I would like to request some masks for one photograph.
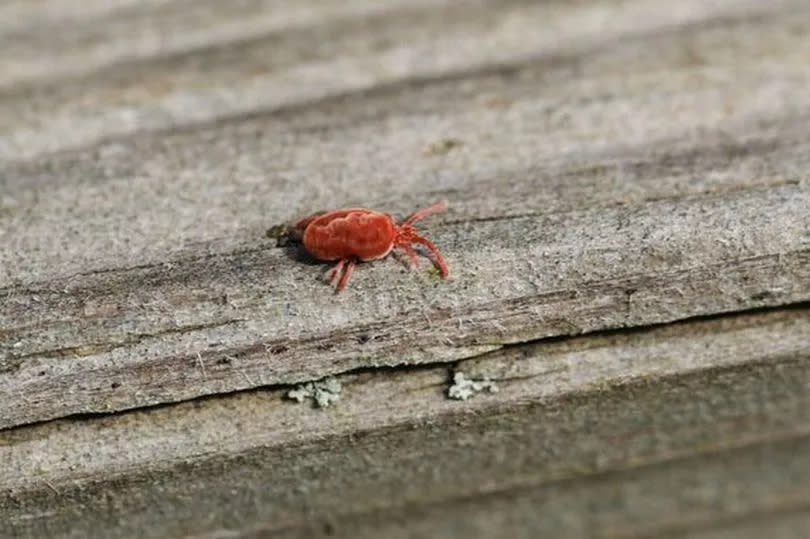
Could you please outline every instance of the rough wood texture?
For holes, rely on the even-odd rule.
[[[799,537],[810,511],[810,155],[810,7],[805,1],[685,0],[665,9],[659,1],[339,2],[92,0],[75,9],[63,0],[41,0],[0,5],[0,335],[0,524],[9,535],[262,537],[326,534],[357,537],[460,536],[739,536],[768,528]],[[443,282],[426,265],[412,273],[395,259],[360,266],[347,293],[336,297],[319,278],[326,268],[265,237],[265,229],[319,209],[363,205],[403,215],[444,197],[451,209],[421,227],[446,253],[454,278]],[[291,385],[332,375],[345,386],[338,404],[323,411],[281,399]],[[496,382],[500,391],[458,403],[446,398],[453,371]]]

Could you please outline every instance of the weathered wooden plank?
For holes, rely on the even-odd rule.
[[[275,0],[249,0],[225,3],[214,0],[87,0],[79,9],[69,0],[12,1],[0,5],[0,43],[6,53],[2,59],[2,85],[13,86],[28,82],[44,83],[72,75],[86,75],[120,64],[134,63],[168,57],[196,54],[200,51],[246,42],[290,30],[305,33],[332,24],[337,20],[350,21],[387,12],[391,17],[408,6],[424,9],[432,3],[422,1],[406,2],[395,0],[384,5],[369,0],[319,1],[306,0],[292,4]]]
[[[102,529],[108,537],[137,534],[158,537],[209,533],[269,536],[287,536],[309,529],[311,515],[331,523],[343,537],[377,528],[400,534],[404,518],[410,531],[437,525],[437,537],[457,537],[460,528],[482,537],[496,521],[474,517],[476,508],[504,517],[507,530],[565,530],[567,536],[632,536],[717,525],[739,515],[800,510],[810,491],[807,443],[810,430],[810,309],[798,308],[753,315],[741,315],[511,347],[456,367],[471,377],[490,376],[498,385],[498,393],[482,393],[463,403],[445,399],[449,372],[445,366],[345,375],[339,404],[323,411],[281,400],[285,390],[247,392],[124,414],[46,423],[0,432],[0,459],[5,469],[0,496],[0,513],[8,534],[83,536]]]
[[[9,165],[4,181],[0,324],[0,426],[11,426],[79,413],[120,410],[266,385],[292,383],[364,367],[458,360],[513,342],[810,300],[810,186],[806,172],[810,163],[809,72],[770,69],[774,59],[798,63],[810,45],[783,30],[788,22],[801,30],[810,20],[810,11],[792,13],[727,20],[632,38],[606,50],[528,61],[504,70],[396,86],[375,92],[173,133],[144,134]],[[322,269],[301,263],[291,250],[275,249],[260,235],[267,226],[322,207],[368,203],[403,214],[441,196],[454,201],[450,213],[426,229],[449,255],[455,279],[443,284],[426,274],[406,275],[392,260],[359,270],[350,294],[334,299],[316,278]],[[461,146],[444,156],[430,155],[431,141],[460,138]],[[649,74],[665,60],[674,70]],[[702,58],[684,63],[684,49]]]
[[[313,276],[293,276],[313,268],[292,263],[283,254],[264,251],[174,264],[79,276],[30,292],[16,290],[3,309],[6,319],[20,325],[5,330],[6,358],[3,371],[2,424],[6,426],[89,411],[105,411],[149,405],[234,389],[302,381],[361,367],[460,359],[512,342],[672,320],[684,317],[810,299],[810,250],[798,243],[802,236],[784,231],[797,230],[809,219],[810,191],[791,186],[755,196],[723,197],[721,206],[712,201],[655,204],[651,213],[605,210],[540,220],[534,217],[489,221],[457,234],[437,233],[440,242],[449,246],[457,269],[454,282],[429,287],[435,298],[426,297],[419,279],[399,275],[391,282],[391,265],[381,265],[360,275],[376,273],[377,295],[349,295],[334,301],[318,288]],[[622,220],[649,219],[635,234],[614,235]],[[590,236],[587,249],[566,248],[571,237]],[[303,292],[290,284],[308,278],[314,283]],[[753,251],[744,259],[734,249],[744,245]],[[667,237],[666,246],[643,237]],[[239,283],[228,281],[238,266]],[[756,235],[746,232],[752,223],[758,227]],[[698,236],[692,232],[704,226],[710,229]],[[774,216],[767,223],[758,218],[763,214]],[[735,254],[721,257],[723,247]],[[346,306],[356,310],[347,318]],[[461,298],[476,298],[468,305]]]
[[[491,536],[748,536],[758,531],[802,537],[810,496],[810,210],[810,6],[803,0],[686,0],[664,9],[654,0],[555,2],[508,1],[305,1],[89,0],[78,9],[62,0],[0,4],[0,320],[0,536],[108,537]],[[363,204],[402,215],[440,198],[450,199],[450,210],[423,225],[447,255],[454,277],[445,283],[426,268],[412,274],[393,259],[358,269],[348,294],[335,297],[317,277],[325,269],[264,237],[266,228],[317,209]],[[282,399],[292,385],[335,374],[344,387],[339,403],[323,411]],[[498,386],[463,403],[447,399],[453,373]]]
[[[623,537],[700,538],[759,538],[766,536],[785,538],[801,538],[807,535],[810,512],[807,501],[810,466],[807,456],[810,451],[810,440],[805,437],[716,452],[701,452],[686,457],[617,472],[597,473],[576,481],[561,481],[538,487],[489,492],[481,496],[465,497],[437,505],[399,508],[356,517],[327,519],[304,526],[279,530],[269,522],[234,536],[242,538],[287,537],[407,538],[412,537],[526,537],[553,536],[607,538]],[[199,536],[212,539],[223,532],[219,530]]]
[[[463,497],[443,503],[426,506],[417,504],[359,515],[324,514],[300,524],[268,520],[246,526],[226,526],[190,535],[197,538],[318,537],[393,537],[491,537],[495,534],[508,532],[511,537],[535,537],[539,534],[552,535],[563,532],[569,537],[757,538],[767,535],[788,539],[805,537],[808,523],[807,494],[808,469],[806,459],[809,444],[805,438],[702,454],[627,470],[593,474],[584,480],[552,482],[545,486],[497,491],[473,497]],[[184,523],[173,523],[159,528],[160,532],[184,537],[191,530]],[[58,523],[50,527],[34,528],[33,533],[43,529],[54,536],[64,536],[65,528]],[[135,520],[143,528],[129,527],[124,534],[143,535],[146,521]],[[76,536],[93,530],[83,526]],[[107,532],[117,533],[119,528],[110,528]]]
[[[403,1],[344,0],[287,2],[255,0],[237,2],[199,1],[93,3],[86,10],[66,9],[64,0],[44,2],[36,17],[19,13],[34,10],[16,5],[0,7],[0,20],[10,21],[0,28],[0,138],[0,161],[32,158],[39,153],[92,144],[115,135],[214,121],[237,114],[250,114],[409,80],[475,72],[501,66],[604,49],[622,41],[716,25],[734,31],[733,41],[720,44],[722,48],[736,47],[740,54],[753,45],[758,54],[770,53],[745,35],[748,22],[763,19],[780,27],[769,47],[796,42],[796,33],[806,28],[807,4],[802,0],[724,0],[720,1],[682,0],[676,8],[662,9],[656,0],[592,2],[534,2],[529,0]],[[680,51],[678,63],[701,62],[705,50],[695,57],[690,45]],[[805,57],[795,50],[791,63],[803,63]],[[785,23],[792,29],[784,35]]]

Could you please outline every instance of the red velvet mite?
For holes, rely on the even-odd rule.
[[[425,246],[432,254],[443,278],[449,277],[449,269],[438,249],[434,244],[416,232],[412,224],[430,215],[447,209],[447,201],[441,201],[412,215],[399,225],[391,215],[362,208],[345,209],[312,215],[298,222],[294,228],[300,236],[305,249],[315,258],[326,261],[339,261],[329,272],[330,283],[334,285],[339,277],[336,287],[337,292],[344,290],[348,284],[352,271],[358,261],[370,261],[384,258],[395,248],[400,248],[408,255],[414,267],[418,266],[417,254],[411,245],[418,244]]]

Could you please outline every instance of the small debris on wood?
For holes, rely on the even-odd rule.
[[[342,388],[341,384],[335,377],[330,377],[322,380],[300,384],[286,394],[287,399],[296,400],[299,404],[304,402],[307,399],[312,399],[319,408],[326,408],[339,401]]]
[[[424,151],[424,155],[429,156],[434,156],[445,155],[451,151],[463,145],[463,142],[457,139],[448,138],[430,144]]]
[[[452,399],[461,400],[466,400],[478,393],[485,390],[491,393],[497,393],[498,389],[497,384],[488,378],[476,379],[467,378],[465,374],[461,372],[455,372],[453,378],[453,383],[448,390],[448,397]]]
[[[268,229],[265,233],[266,237],[276,240],[276,247],[283,247],[295,240],[292,227],[286,224],[277,224]]]
[[[513,101],[504,97],[490,97],[483,101],[484,106],[491,109],[503,109],[508,108],[512,105]]]

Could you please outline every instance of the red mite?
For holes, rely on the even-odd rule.
[[[336,210],[323,214],[312,215],[298,222],[294,228],[299,235],[306,250],[317,259],[328,261],[339,261],[329,273],[330,283],[334,285],[340,275],[336,288],[337,293],[345,289],[357,261],[369,261],[384,258],[396,247],[402,249],[409,257],[414,267],[418,266],[417,254],[411,245],[419,244],[424,246],[432,253],[444,279],[449,276],[449,269],[438,249],[434,244],[417,233],[412,224],[432,214],[444,211],[447,207],[447,201],[441,201],[412,215],[399,225],[391,215],[362,208]]]

